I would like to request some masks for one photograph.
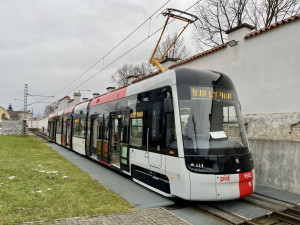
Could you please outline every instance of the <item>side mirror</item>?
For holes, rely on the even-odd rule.
[[[173,111],[173,103],[172,98],[165,98],[164,101],[164,108],[166,113],[172,113]]]

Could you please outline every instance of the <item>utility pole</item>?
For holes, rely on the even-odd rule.
[[[24,91],[24,113],[23,128],[23,133],[25,137],[26,134],[26,129],[27,113],[27,105],[28,89],[28,84],[25,84]]]

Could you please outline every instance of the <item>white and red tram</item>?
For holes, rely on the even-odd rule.
[[[168,71],[158,76],[148,78],[81,104],[49,117],[49,139],[74,151],[97,160],[101,163],[132,177],[134,181],[152,190],[169,197],[176,196],[187,200],[208,201],[235,199],[250,195],[254,190],[254,167],[241,115],[241,109],[233,83],[229,77],[219,72],[194,70],[190,69],[177,69]]]

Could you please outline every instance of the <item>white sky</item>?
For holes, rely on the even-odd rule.
[[[55,98],[48,99],[48,101],[59,99],[66,95],[73,97],[74,88],[97,72],[124,53],[136,44],[148,36],[149,30],[151,34],[164,24],[166,17],[154,15],[151,20],[150,27],[148,22],[131,37],[108,56],[102,62],[67,89],[64,88],[102,57],[164,4],[168,2],[164,8],[173,8],[185,10],[198,1],[196,0],[165,0],[161,1],[157,0],[148,1],[144,0],[53,0],[1,0],[0,7],[0,106],[7,108],[10,102],[15,110],[23,109],[23,102],[13,99],[23,99],[25,82],[29,85],[29,94],[50,96],[55,94]],[[82,92],[82,97],[92,97],[93,92],[104,93],[107,86],[112,86],[111,75],[121,66],[126,63],[137,64],[149,59],[161,32],[159,32],[134,50],[93,78],[76,90],[91,90],[91,92]],[[194,29],[190,26],[183,35],[186,43],[192,53],[191,31]],[[168,27],[166,34],[179,30],[184,24],[177,20]],[[36,104],[28,106],[29,110],[42,114],[46,104]],[[35,102],[40,97],[35,98],[28,96],[28,104]]]

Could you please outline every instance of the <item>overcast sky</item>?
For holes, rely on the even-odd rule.
[[[93,92],[104,93],[107,86],[112,86],[111,75],[121,66],[126,63],[137,64],[149,60],[158,38],[158,33],[80,87],[73,91],[80,84],[108,65],[135,45],[150,35],[165,23],[165,17],[155,15],[132,36],[105,58],[95,67],[67,88],[70,83],[99,60],[124,38],[162,6],[167,3],[160,12],[166,8],[174,8],[185,10],[197,2],[196,0],[154,0],[150,1],[144,0],[39,0],[0,0],[0,106],[7,108],[10,102],[15,110],[23,109],[23,102],[14,100],[24,98],[24,83],[28,84],[30,94],[37,95],[56,96],[46,101],[53,101],[68,95],[73,98],[73,92],[81,90],[91,90],[91,92],[82,91],[82,97],[91,97]],[[178,21],[171,24],[166,31],[170,34],[182,28],[183,24]],[[27,107],[35,113],[42,113],[46,104],[34,104]],[[186,45],[191,46],[190,34],[192,30],[192,25],[184,35]],[[35,102],[40,97],[28,97],[28,104]]]

